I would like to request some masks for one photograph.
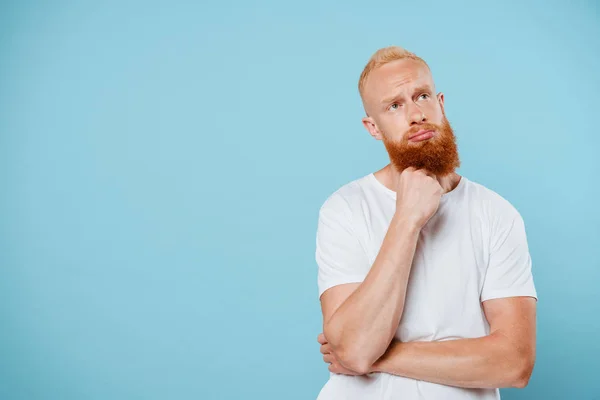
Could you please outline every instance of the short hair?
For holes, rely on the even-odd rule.
[[[429,69],[430,69],[427,63],[421,58],[415,54],[405,49],[398,46],[389,46],[378,50],[374,53],[366,65],[362,72],[358,84],[358,90],[362,98],[367,79],[371,72],[377,68],[393,61],[405,59],[410,59],[420,61]]]

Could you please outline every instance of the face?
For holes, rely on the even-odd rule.
[[[445,115],[443,105],[443,93],[436,96],[432,77],[427,66],[416,60],[399,60],[387,64],[372,71],[363,92],[363,102],[368,115],[363,119],[363,123],[372,136],[383,141],[392,163],[399,171],[409,167],[424,168],[439,176],[451,173],[460,165],[454,133]]]

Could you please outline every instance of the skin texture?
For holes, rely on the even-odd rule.
[[[435,87],[428,66],[417,60],[408,59],[394,61],[375,69],[368,78],[363,93],[363,102],[367,115],[362,121],[368,132],[377,140],[382,140],[390,156],[390,164],[374,174],[380,182],[398,194],[395,213],[378,255],[364,282],[340,285],[330,288],[320,297],[325,331],[318,336],[324,361],[330,364],[328,369],[335,373],[354,375],[383,372],[446,385],[470,388],[525,387],[531,375],[535,360],[536,332],[536,299],[528,297],[512,297],[488,300],[481,304],[490,326],[490,334],[485,337],[438,342],[416,342],[402,343],[393,338],[402,315],[410,270],[419,232],[430,217],[436,212],[441,194],[453,190],[461,179],[453,170],[460,165],[453,132],[445,116],[443,93],[435,94]],[[426,140],[415,142],[409,140],[410,134],[429,129],[435,130]],[[410,195],[420,192],[421,198]]]

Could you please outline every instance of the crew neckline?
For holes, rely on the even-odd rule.
[[[449,198],[453,196],[458,192],[462,190],[465,185],[465,181],[467,180],[464,176],[460,175],[460,179],[458,183],[454,189],[446,193],[442,194],[440,201],[445,202]],[[375,185],[379,187],[389,195],[395,199],[396,199],[397,193],[393,190],[390,189],[378,180],[374,173],[370,173],[368,176],[375,184]]]

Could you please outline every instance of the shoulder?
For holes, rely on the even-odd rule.
[[[516,207],[506,198],[494,190],[478,182],[467,180],[467,191],[471,201],[480,205],[480,210],[492,225],[500,221],[509,221],[522,218]]]
[[[364,197],[365,189],[369,176],[367,175],[351,181],[341,186],[327,196],[320,208],[320,214],[327,213],[343,213],[350,212],[354,204],[360,203]]]

